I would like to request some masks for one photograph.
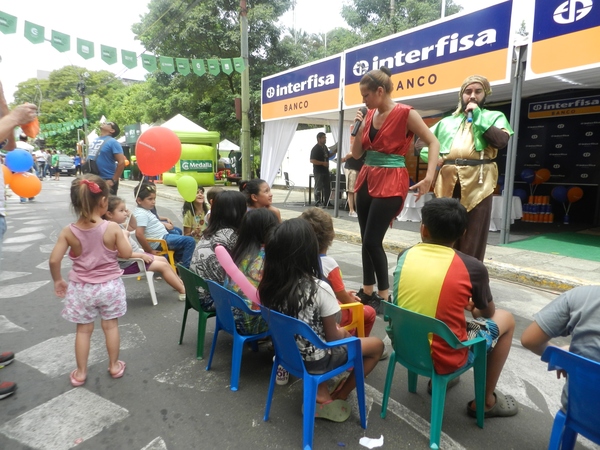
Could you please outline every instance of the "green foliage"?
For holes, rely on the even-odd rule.
[[[342,11],[342,16],[353,30],[359,33],[367,42],[409,29],[432,21],[440,18],[441,12],[441,0],[353,0],[352,4],[344,5]],[[455,4],[453,0],[446,0],[446,17],[459,12],[462,8]],[[393,13],[390,9],[393,4]]]

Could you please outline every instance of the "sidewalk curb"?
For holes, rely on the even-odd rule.
[[[515,265],[496,261],[489,258],[484,261],[489,273],[490,277],[533,287],[555,291],[566,291],[579,286],[597,284],[592,281],[584,279]],[[416,240],[401,241],[388,239],[384,239],[383,245],[386,252],[397,254],[419,242],[418,234],[414,233]],[[338,219],[334,218],[335,239],[344,242],[361,245],[360,233],[336,227]],[[171,193],[159,184],[157,188],[157,196],[167,198],[174,201],[184,202],[178,193]],[[298,216],[298,212],[280,208],[283,220]],[[130,180],[123,180],[120,185],[134,189],[138,183]],[[542,256],[545,255],[537,252],[531,252]]]

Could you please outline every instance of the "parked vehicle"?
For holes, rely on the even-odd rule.
[[[65,174],[71,176],[75,176],[76,172],[76,168],[73,161],[72,157],[65,155],[59,155],[59,169],[61,174]]]

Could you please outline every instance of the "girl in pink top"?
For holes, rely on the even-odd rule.
[[[67,320],[77,324],[75,347],[77,368],[70,373],[70,383],[76,387],[84,384],[87,377],[87,363],[90,347],[90,341],[96,317],[100,315],[102,328],[104,332],[109,360],[108,371],[113,378],[121,378],[125,370],[125,363],[118,360],[120,343],[118,324],[118,318],[124,315],[127,309],[124,285],[120,277],[122,273],[116,257],[127,258],[131,257],[132,249],[125,232],[116,223],[103,220],[101,216],[106,213],[108,205],[109,188],[105,181],[96,175],[89,174],[74,180],[71,186],[71,197],[72,207],[79,217],[75,223],[69,225],[62,230],[50,257],[49,265],[55,288],[56,296],[65,298],[62,316]],[[61,262],[67,251],[73,265],[69,275],[69,284],[61,276]]]

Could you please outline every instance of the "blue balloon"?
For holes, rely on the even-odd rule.
[[[568,192],[566,187],[564,186],[557,186],[552,189],[551,194],[552,198],[561,203],[563,203],[567,201],[568,196],[567,192]]]
[[[523,169],[520,175],[521,175],[521,179],[526,182],[529,183],[533,182],[535,178],[535,174],[534,170],[530,169]]]
[[[21,149],[15,149],[7,153],[5,160],[5,164],[11,171],[16,173],[21,172],[25,172],[29,170],[33,165],[33,158],[31,154],[25,150]]]
[[[524,204],[526,203],[528,199],[528,195],[526,191],[523,189],[514,189],[513,191],[513,195],[516,196],[518,196],[521,200],[522,204]]]

